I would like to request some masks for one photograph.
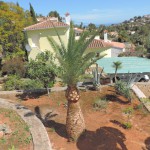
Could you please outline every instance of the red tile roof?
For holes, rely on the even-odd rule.
[[[121,49],[125,48],[125,44],[124,43],[116,42],[110,42],[109,44],[113,47],[121,48]]]
[[[98,48],[107,47],[111,47],[110,43],[104,42],[103,40],[99,40],[95,39],[89,44],[88,48]]]
[[[23,29],[26,30],[35,30],[44,29],[53,28],[54,25],[56,28],[61,27],[69,27],[69,25],[65,23],[61,22],[52,22],[51,20],[48,20],[41,22],[27,27]]]
[[[78,28],[74,28],[74,31],[83,32],[85,30]]]

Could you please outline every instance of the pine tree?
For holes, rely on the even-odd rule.
[[[37,23],[37,21],[34,9],[32,5],[31,4],[30,2],[30,11],[31,17],[32,17],[34,22]]]
[[[20,7],[19,3],[17,1],[16,5]]]

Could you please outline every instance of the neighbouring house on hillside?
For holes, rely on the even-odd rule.
[[[106,57],[117,57],[120,53],[128,51],[131,49],[131,44],[129,43],[125,43],[115,42],[108,40],[108,34],[111,35],[118,36],[118,34],[115,30],[115,32],[108,32],[106,29],[104,32],[104,40],[100,39],[99,35],[98,37],[97,35],[95,38],[89,46],[89,48],[91,44],[93,48],[94,45],[94,47],[97,46],[97,49],[100,45],[101,43],[104,47],[108,47],[109,48],[102,53],[102,54],[106,54],[105,58]],[[74,28],[76,35],[76,39],[80,39],[79,38],[81,34],[84,30],[79,28]],[[133,46],[132,49],[133,51]]]
[[[79,28],[74,28],[75,33],[76,37],[80,36],[81,34],[84,30]]]
[[[108,32],[106,29],[104,32],[104,40],[103,40],[99,38],[101,37],[97,36],[94,38],[102,42],[103,44],[108,46],[109,47],[106,51],[102,52],[106,54],[105,58],[106,57],[116,57],[121,53],[129,51],[132,51],[130,50],[134,51],[133,48],[134,48],[132,44],[128,43],[113,42],[113,41],[108,40]]]
[[[54,21],[47,18],[46,20],[30,26],[29,26],[23,29],[26,35],[28,40],[28,45],[27,43],[26,48],[29,52],[29,54],[28,58],[31,59],[35,59],[38,53],[45,52],[43,51],[50,50],[52,53],[53,51],[53,50],[47,38],[49,36],[53,37],[55,41],[59,43],[59,40],[56,32],[54,28],[55,27],[57,31],[65,45],[67,45],[67,43],[69,35],[70,20],[70,16],[69,13],[66,13],[66,23],[57,21],[56,20]],[[103,43],[105,42],[93,40],[87,49],[87,52],[93,51],[96,53],[98,53],[100,49],[104,48],[105,50],[108,46],[108,44]],[[76,33],[76,30],[75,31]]]

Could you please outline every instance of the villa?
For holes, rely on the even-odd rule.
[[[57,20],[53,18],[48,18],[36,24],[24,28],[24,31],[26,35],[28,40],[28,45],[27,43],[26,48],[29,52],[29,59],[35,59],[38,53],[45,52],[43,51],[50,50],[52,53],[53,51],[53,50],[47,38],[49,36],[53,37],[54,40],[59,43],[59,40],[56,32],[54,28],[54,26],[57,30],[57,31],[65,45],[67,45],[67,43],[69,36],[70,19],[70,15],[68,14],[66,14],[66,22],[60,22]],[[87,49],[87,53],[89,51],[99,52],[98,51],[103,48],[106,49],[109,45],[99,40],[93,40]]]

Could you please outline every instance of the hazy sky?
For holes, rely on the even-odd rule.
[[[29,3],[31,3],[36,13],[40,13],[46,16],[49,12],[54,10],[58,11],[61,16],[63,17],[66,12],[69,12],[73,21],[79,24],[81,21],[85,24],[92,23],[90,22],[97,24],[103,24],[118,23],[131,18],[135,16],[142,16],[146,14],[150,14],[150,0],[79,0],[30,0],[2,0],[5,2],[14,2],[14,3],[18,2],[20,6],[24,8],[25,10],[28,9],[29,11]]]

